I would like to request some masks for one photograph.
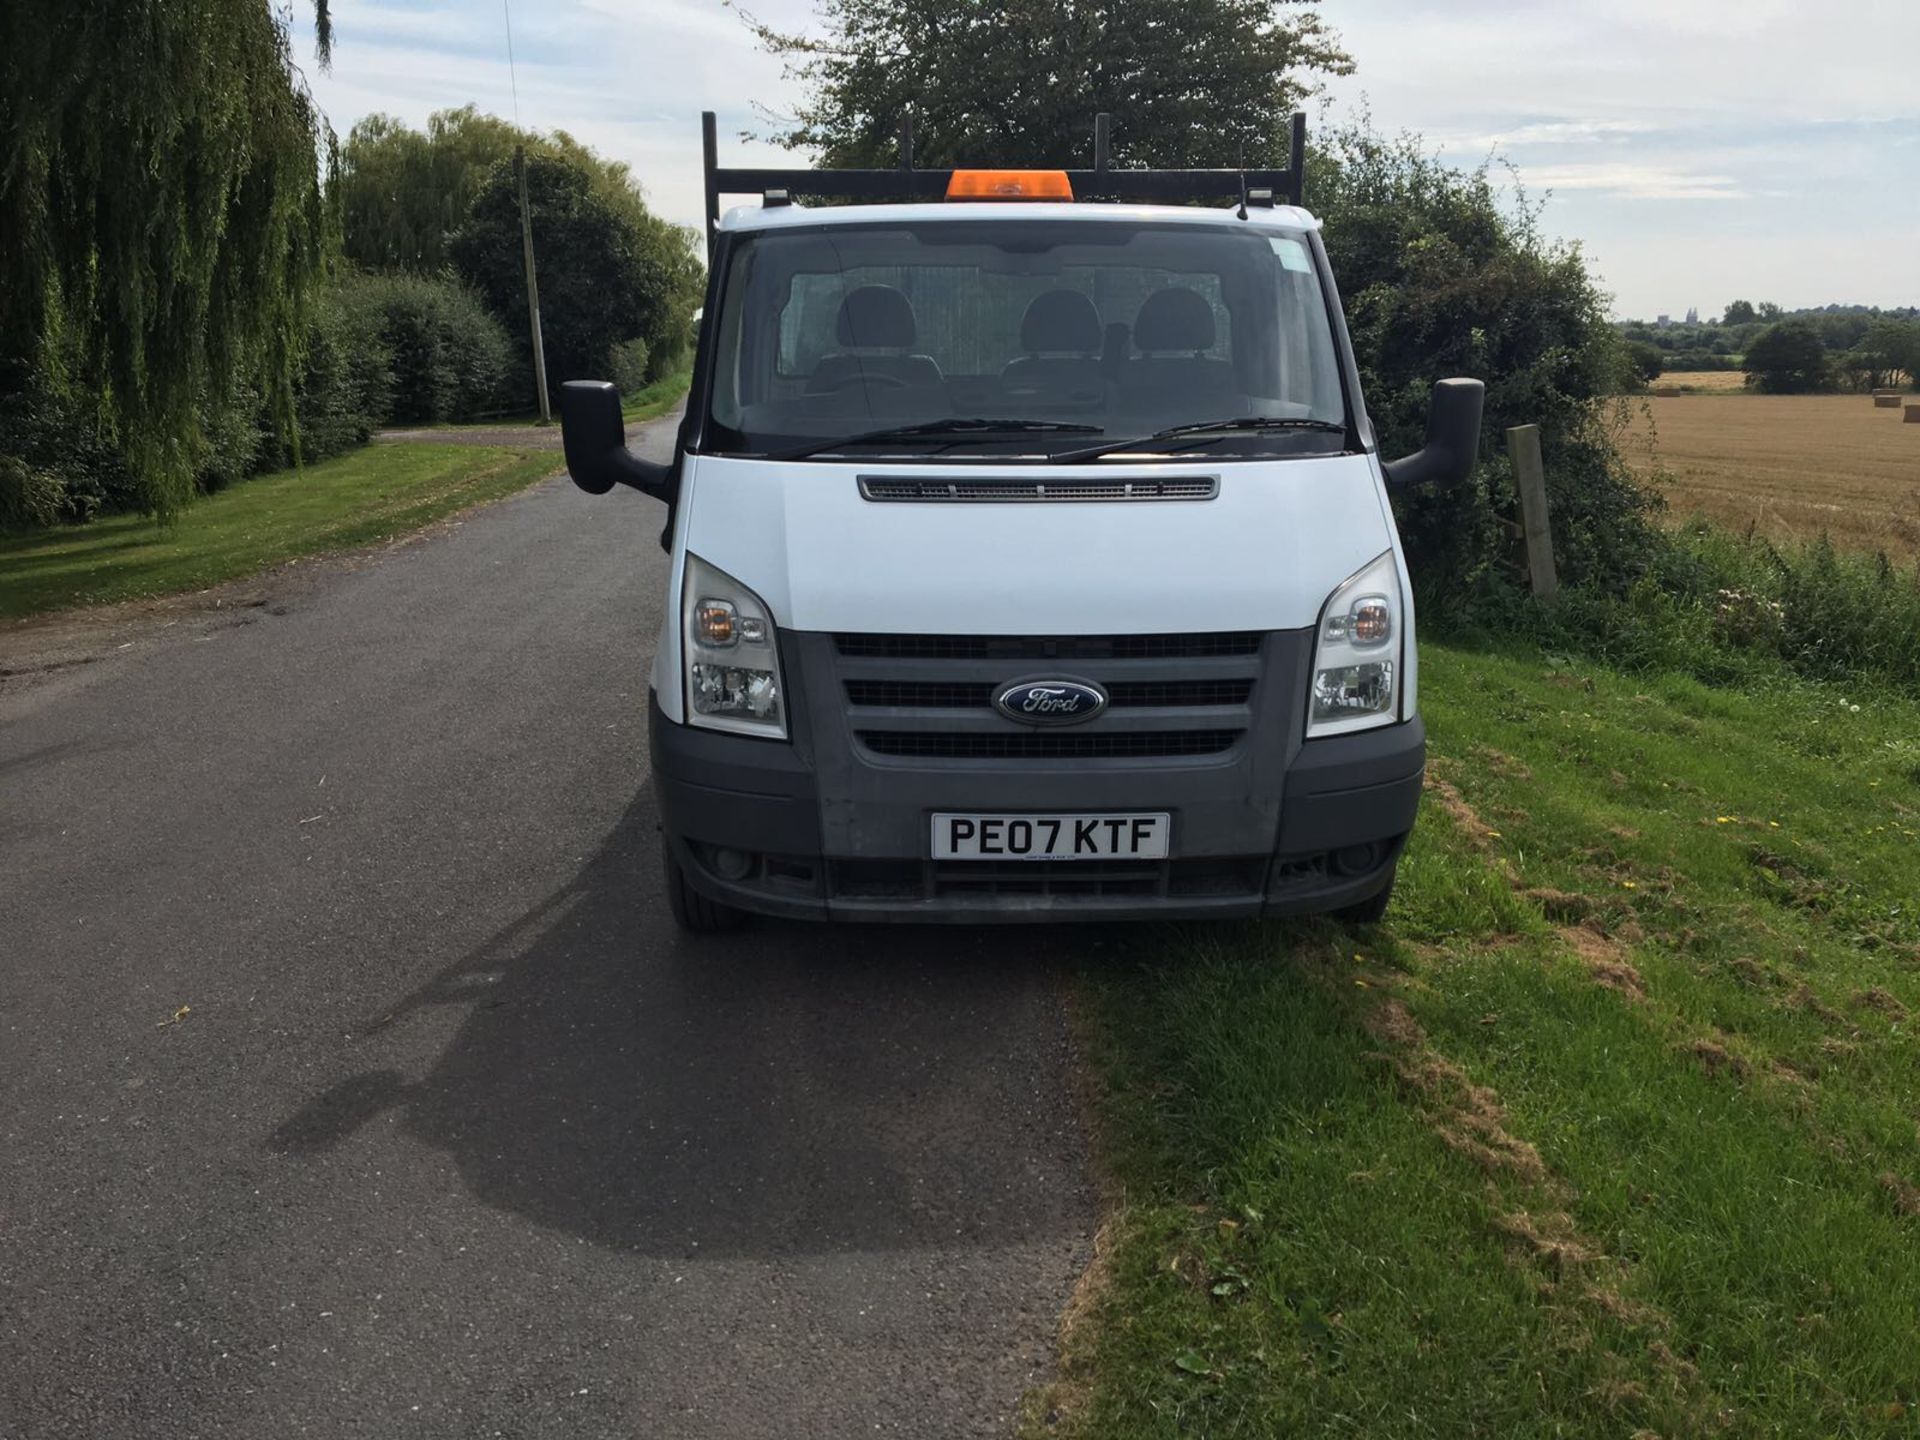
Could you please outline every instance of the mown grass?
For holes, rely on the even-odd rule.
[[[509,495],[556,469],[557,456],[502,448],[421,444],[377,444],[310,466],[259,477],[205,498],[170,525],[132,515],[0,538],[0,618],[17,618],[52,609],[156,596],[204,588],[304,555],[368,544],[402,534],[470,505]]]
[[[1911,1011],[1920,1004],[1920,704],[1782,679],[1736,692],[1507,655],[1428,647],[1422,669],[1436,780],[1387,925],[1359,933],[1317,923],[1141,937],[1126,964],[1089,967],[1080,990],[1080,1023],[1102,1091],[1102,1132],[1118,1201],[1105,1273],[1069,1329],[1061,1385],[1035,1399],[1032,1433],[1082,1436],[1479,1435],[1914,1435],[1920,1398],[1920,1062]]]

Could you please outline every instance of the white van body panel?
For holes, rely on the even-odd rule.
[[[1399,583],[1403,618],[1402,627],[1403,640],[1400,659],[1402,667],[1399,719],[1412,720],[1417,712],[1418,688],[1418,654],[1414,591],[1402,541],[1393,514],[1383,471],[1377,454],[1370,453],[1364,457],[1373,476],[1385,530],[1391,538],[1391,547]]]
[[[847,463],[780,462],[688,455],[682,484],[670,616],[681,614],[684,558],[690,552],[751,587],[785,630],[995,634],[1169,633],[1310,628],[1333,589],[1384,551],[1397,547],[1379,469],[1370,454],[1264,461],[1116,463],[1077,466],[888,464],[878,459]],[[1046,480],[1220,477],[1214,500],[1033,503],[873,502],[861,496],[859,476],[892,474],[975,481],[985,474]],[[683,719],[677,622],[668,621],[657,656],[654,683],[667,718]]]

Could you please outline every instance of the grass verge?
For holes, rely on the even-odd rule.
[[[688,391],[691,383],[691,370],[690,366],[656,380],[633,395],[623,398],[623,417],[629,423],[654,419],[672,409]]]
[[[470,505],[509,495],[556,469],[558,457],[500,448],[422,444],[377,444],[308,467],[262,476],[207,497],[169,526],[140,516],[117,516],[91,523],[0,538],[0,618],[17,618],[58,608],[143,598],[193,590],[244,576],[299,556],[368,544],[402,534]]]
[[[633,394],[622,398],[623,417],[627,423],[638,423],[657,418],[678,404],[690,389],[692,373],[690,364],[649,384]],[[435,422],[431,425],[395,427],[406,430],[462,430],[521,427],[538,427],[540,423],[537,412],[530,411],[475,420]],[[555,417],[551,424],[558,426],[558,391],[552,393]]]
[[[1089,968],[1080,998],[1118,1206],[1098,1292],[1075,1308],[1058,1386],[1034,1402],[1031,1433],[1074,1436],[1912,1434],[1920,1408],[1920,1125],[1920,704],[1783,680],[1738,691],[1437,646],[1423,651],[1423,703],[1432,731],[1432,788],[1387,927],[1358,933],[1319,923],[1142,937],[1128,963]]]

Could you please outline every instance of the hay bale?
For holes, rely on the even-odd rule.
[[[1913,424],[1920,424],[1920,404],[1906,404],[1904,412],[1904,423]]]
[[[1875,394],[1874,399],[1875,408],[1899,408],[1902,403],[1902,396],[1896,393],[1888,394]]]

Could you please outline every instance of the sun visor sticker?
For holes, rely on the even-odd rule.
[[[1273,236],[1268,238],[1274,253],[1285,270],[1302,273],[1311,273],[1312,267],[1307,248],[1299,241],[1289,237]]]

